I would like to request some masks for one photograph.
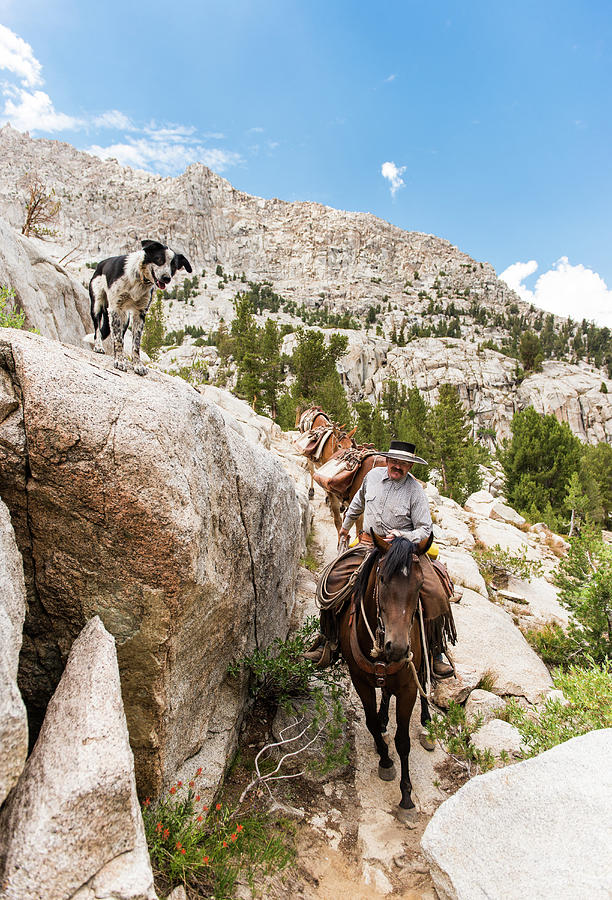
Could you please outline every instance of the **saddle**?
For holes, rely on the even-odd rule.
[[[294,443],[301,453],[308,458],[315,460],[319,459],[327,442],[335,430],[332,424],[327,426],[320,426],[314,429],[310,429],[295,439]]]
[[[322,427],[328,427],[331,425],[331,421],[321,407],[314,406],[305,410],[302,414],[299,421],[299,430],[303,433],[309,432],[313,430],[313,425],[316,418],[320,416],[327,420],[328,426],[319,426]]]
[[[316,482],[328,492],[334,494],[344,501],[348,501],[351,488],[358,473],[365,463],[372,458],[371,462],[368,466],[368,470],[374,467],[386,465],[386,459],[378,454],[373,445],[365,444],[356,447],[338,451],[313,475]]]

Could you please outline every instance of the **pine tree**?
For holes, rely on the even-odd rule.
[[[388,425],[383,416],[380,408],[378,405],[373,409],[371,428],[371,441],[377,450],[384,451],[389,449],[390,439]]]
[[[599,664],[612,659],[612,547],[604,542],[600,530],[592,523],[587,523],[578,534],[571,538],[569,553],[560,562],[555,578],[555,584],[560,588],[559,600],[572,614],[567,631],[571,658],[585,657]]]
[[[328,343],[322,331],[300,329],[297,333],[297,345],[292,356],[292,366],[295,373],[294,396],[309,403],[315,402],[317,393],[322,383],[336,371],[336,362],[345,353],[348,343],[348,337],[340,335],[333,334]]]
[[[461,403],[457,387],[446,383],[440,387],[438,399],[430,414],[431,452],[430,464],[439,469],[442,481],[442,492],[462,504],[472,492],[480,489],[482,482],[478,468],[480,463],[486,458],[486,450],[472,441],[470,433],[471,429],[466,413]]]
[[[273,419],[276,419],[278,398],[282,385],[282,374],[281,351],[282,338],[275,319],[268,319],[261,335],[261,377],[260,392],[262,405],[269,412]]]
[[[537,372],[542,370],[542,361],[543,355],[541,343],[539,338],[534,332],[527,330],[521,337],[519,348],[519,354],[522,366],[526,372],[532,371]]]
[[[373,407],[368,401],[364,400],[354,404],[354,409],[357,415],[357,430],[355,435],[355,439],[358,444],[372,443],[372,423]]]
[[[540,415],[531,406],[516,413],[512,421],[512,437],[498,453],[506,478],[506,493],[509,503],[533,521],[544,519],[552,527],[557,527],[565,512],[565,500],[571,475],[579,468],[582,451],[580,441],[572,433],[567,423],[559,423],[554,415]]]
[[[413,387],[409,389],[404,406],[399,416],[395,433],[396,439],[414,444],[418,455],[430,462],[432,453],[429,418],[430,410],[417,388]],[[417,476],[425,481],[429,478],[430,468],[429,466],[418,468]]]
[[[607,528],[612,517],[612,446],[604,442],[584,447],[581,468],[585,474],[585,478],[590,478],[596,484],[601,513],[600,517],[591,507],[590,513],[593,518]]]

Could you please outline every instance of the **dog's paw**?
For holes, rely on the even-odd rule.
[[[121,359],[115,359],[114,364],[114,368],[118,369],[118,370],[126,372],[127,370],[127,365],[125,361]]]
[[[93,349],[95,353],[101,354],[105,354],[105,351],[103,347],[94,345]]]
[[[142,376],[146,374],[147,374],[147,369],[142,363],[138,363],[134,365],[134,372],[138,375]]]

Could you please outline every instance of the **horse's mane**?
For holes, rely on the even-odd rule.
[[[407,539],[402,537],[395,537],[391,544],[390,550],[385,555],[381,567],[381,575],[384,579],[389,580],[404,568],[406,570],[406,574],[410,574],[413,553],[415,552],[415,545]]]
[[[380,573],[384,579],[390,579],[404,568],[408,575],[410,572],[415,545],[406,538],[396,537],[392,542],[389,550],[382,558]],[[355,584],[354,593],[357,599],[365,596],[368,583],[373,568],[381,558],[382,554],[376,548],[365,560],[360,570]]]

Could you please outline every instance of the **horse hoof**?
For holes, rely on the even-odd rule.
[[[406,809],[398,805],[395,809],[395,816],[401,824],[410,829],[416,829],[418,822],[419,814],[416,808]]]
[[[314,488],[310,488],[308,492],[308,499],[311,500],[314,498]]]
[[[435,742],[431,741],[426,731],[422,730],[419,735],[419,741],[422,747],[428,751],[433,751],[435,748]]]
[[[396,773],[395,766],[392,764],[391,766],[386,768],[380,765],[379,764],[378,771],[378,775],[381,780],[386,781],[392,781],[396,778]]]

